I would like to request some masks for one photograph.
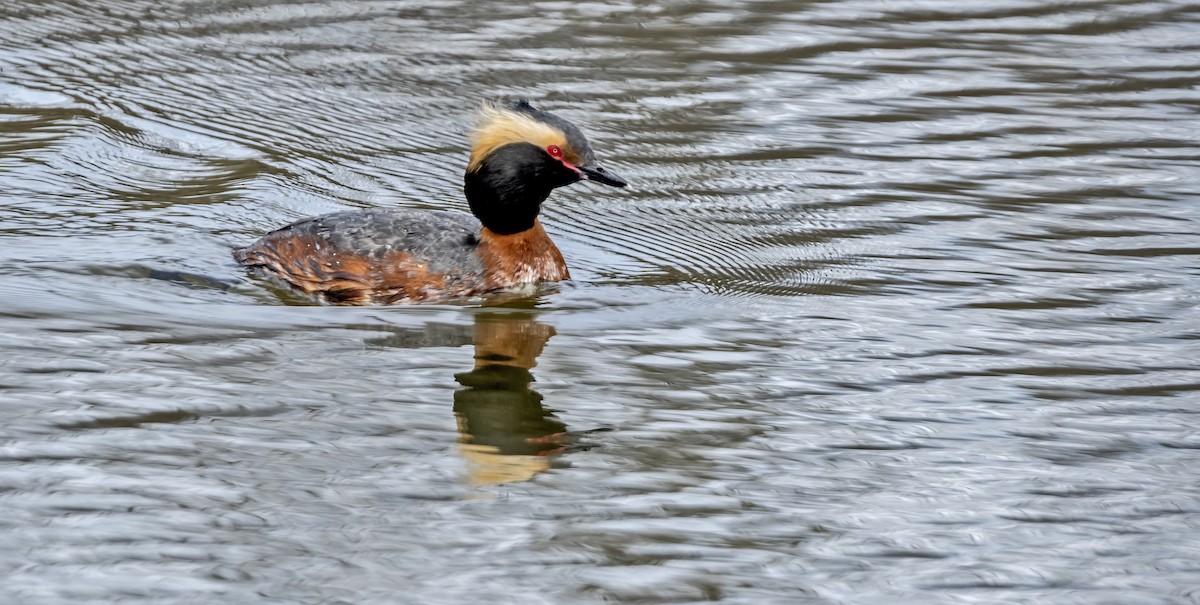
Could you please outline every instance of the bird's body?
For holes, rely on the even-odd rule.
[[[268,234],[251,246],[235,250],[235,258],[244,265],[259,268],[306,293],[319,295],[336,304],[389,304],[439,301],[488,292],[539,281],[559,281],[570,277],[564,259],[540,224],[517,234],[501,236],[483,227],[473,216],[455,212],[398,209],[342,212],[304,220]]]
[[[485,106],[483,122],[477,132],[463,188],[474,217],[462,213],[408,209],[348,211],[302,220],[272,232],[250,245],[233,251],[237,262],[283,280],[293,287],[336,304],[390,304],[440,301],[485,293],[530,283],[559,281],[570,278],[566,263],[537,218],[541,204],[554,188],[587,179],[622,187],[625,181],[597,166],[583,133],[562,118],[537,110],[523,101],[502,107]]]

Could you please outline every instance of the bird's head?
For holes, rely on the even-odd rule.
[[[589,180],[616,187],[626,187],[626,180],[600,166],[584,134],[574,124],[554,114],[536,109],[523,99],[507,104],[486,103],[480,111],[479,123],[472,135],[472,150],[466,173],[464,190],[472,211],[488,229],[502,234],[519,232],[532,227],[542,203],[553,189],[583,180]]]

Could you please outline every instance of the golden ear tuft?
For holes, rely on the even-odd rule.
[[[566,148],[566,135],[559,130],[528,115],[494,103],[485,102],[479,112],[478,125],[471,135],[472,148],[467,171],[473,173],[480,165],[484,159],[501,147],[512,143],[527,142],[545,148],[551,144]]]

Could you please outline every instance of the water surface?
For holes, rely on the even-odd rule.
[[[1200,300],[1200,11],[1192,1],[537,2],[525,5],[466,1],[61,0],[0,6],[0,534],[0,572],[6,603],[767,603],[984,603],[1183,604],[1200,602]],[[356,207],[466,208],[460,192],[472,108],[484,99],[519,95],[583,125],[604,163],[634,183],[628,191],[582,184],[555,192],[543,214],[576,279],[530,294],[448,306],[353,308],[320,306],[240,271],[228,250],[296,218]]]

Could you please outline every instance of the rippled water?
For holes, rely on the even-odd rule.
[[[0,582],[6,603],[554,603],[575,602],[1200,604],[1200,10],[1193,1],[538,2],[193,0],[61,0],[0,5]],[[460,191],[470,112],[484,98],[525,96],[584,125],[601,159],[635,184],[626,192],[584,184],[556,192],[543,218],[576,277],[531,297],[500,296],[471,307],[344,308],[319,306],[242,273],[228,250],[296,218],[353,207],[465,207]]]

